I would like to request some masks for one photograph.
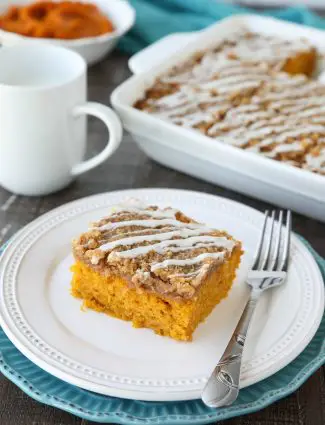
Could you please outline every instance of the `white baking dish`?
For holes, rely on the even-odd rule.
[[[162,120],[132,107],[135,101],[141,97],[146,89],[151,86],[157,77],[173,66],[185,60],[195,52],[214,46],[224,37],[232,33],[238,26],[243,25],[254,31],[266,34],[280,35],[288,39],[304,37],[310,40],[321,52],[325,52],[325,32],[282,21],[253,15],[242,15],[228,18],[199,33],[196,38],[168,57],[164,56],[164,62],[154,66],[141,74],[133,76],[113,91],[111,99],[125,126],[142,149],[153,159],[167,166],[208,181],[293,210],[325,222],[325,177],[249,152],[221,143],[206,136]]]

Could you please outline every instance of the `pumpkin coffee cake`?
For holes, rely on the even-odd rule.
[[[92,224],[90,228],[73,242],[73,251],[76,262],[73,268],[72,295],[83,300],[84,306],[133,323],[134,327],[143,327],[152,329],[157,334],[171,337],[177,340],[190,341],[198,324],[204,320],[221,300],[226,297],[232,285],[242,252],[241,244],[224,231],[219,231],[196,222],[177,210],[171,208],[161,209],[155,206],[145,206],[137,201],[115,206],[106,217]]]
[[[317,51],[308,41],[302,39],[288,40],[250,32],[241,28],[213,48],[198,53],[185,62],[162,74],[133,106],[160,119],[205,135],[216,143],[223,143],[271,158],[325,176],[325,85],[311,77],[317,66]]]

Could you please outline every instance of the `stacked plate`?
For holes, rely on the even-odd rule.
[[[325,264],[295,234],[292,239],[291,264],[286,284],[266,294],[258,305],[247,344],[242,372],[240,397],[232,407],[215,410],[205,407],[198,399],[209,374],[221,356],[241,314],[247,297],[245,278],[264,217],[256,210],[226,199],[194,192],[174,190],[141,189],[102,194],[72,202],[54,210],[29,224],[14,237],[1,256],[0,321],[3,331],[0,331],[0,365],[1,371],[34,398],[91,420],[120,423],[207,423],[256,410],[293,391],[318,367],[325,361],[324,285],[319,265],[325,273]],[[192,343],[181,343],[155,335],[149,330],[132,328],[130,324],[91,311],[83,312],[79,301],[69,294],[71,276],[69,268],[73,261],[70,248],[71,239],[83,231],[88,223],[104,215],[108,206],[122,202],[131,196],[150,204],[180,208],[189,216],[218,228],[223,228],[243,242],[245,253],[236,281],[230,294],[214,311],[207,321],[197,329]],[[162,403],[143,403],[151,401]]]

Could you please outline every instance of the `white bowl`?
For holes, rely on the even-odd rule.
[[[103,13],[112,21],[115,28],[114,32],[95,37],[91,37],[72,40],[64,40],[28,37],[6,31],[0,29],[0,44],[4,46],[10,46],[25,43],[49,43],[72,49],[81,55],[86,61],[88,65],[98,62],[106,56],[115,46],[120,38],[133,26],[135,19],[135,11],[126,0],[90,0],[88,1],[98,6]],[[5,12],[10,5],[21,5],[33,3],[35,0],[19,0],[15,1],[5,0],[0,0],[0,14]]]

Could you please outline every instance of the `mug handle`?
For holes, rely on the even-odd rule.
[[[74,107],[72,114],[76,118],[82,115],[91,115],[102,120],[107,127],[109,132],[109,138],[106,146],[100,153],[95,156],[72,167],[71,172],[73,176],[79,175],[97,166],[106,160],[118,147],[122,139],[122,134],[123,132],[121,123],[117,115],[111,108],[96,102],[86,102],[88,103]]]

